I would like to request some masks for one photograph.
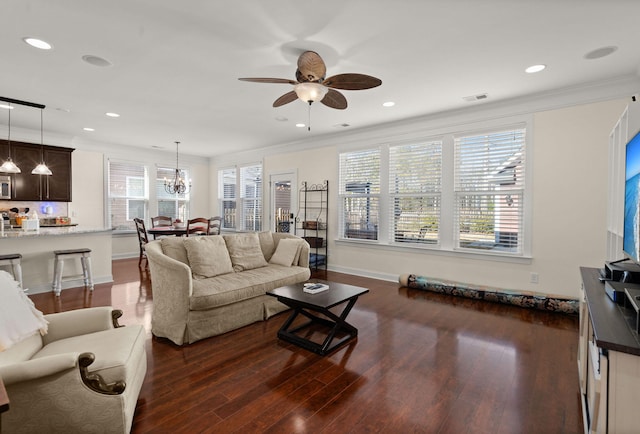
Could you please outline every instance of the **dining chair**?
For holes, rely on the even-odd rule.
[[[209,219],[205,218],[196,218],[188,220],[187,225],[186,236],[197,235],[208,235],[209,225]]]
[[[208,235],[220,235],[221,231],[222,217],[220,216],[214,216],[209,219],[208,231]]]
[[[165,226],[172,226],[173,222],[173,218],[166,216],[157,216],[151,218],[152,227]]]
[[[146,261],[145,268],[148,268],[148,260],[146,254],[145,248],[149,240],[145,225],[143,220],[139,218],[134,218],[134,222],[136,227],[139,243],[139,247],[140,251],[139,256],[139,268],[141,265],[143,257]]]

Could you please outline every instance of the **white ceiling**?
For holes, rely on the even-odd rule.
[[[73,144],[96,142],[173,150],[178,139],[182,152],[205,157],[315,138],[408,118],[599,82],[638,76],[640,63],[640,1],[634,0],[251,0],[234,1],[202,0],[177,1],[159,0],[1,0],[0,5],[0,96],[46,104],[44,115],[45,143],[47,134],[65,137]],[[384,84],[371,90],[343,91],[350,105],[342,111],[315,104],[311,107],[311,131],[294,125],[308,122],[307,104],[298,100],[279,108],[272,108],[273,100],[292,89],[289,84],[263,84],[238,81],[238,77],[270,77],[295,79],[296,59],[303,50],[316,50],[326,62],[328,76],[353,71],[379,77]],[[40,117],[37,109],[18,107],[12,111],[12,129],[40,129]],[[33,48],[21,41],[28,35],[46,40],[55,47],[47,52]],[[583,57],[590,51],[608,46],[619,47],[612,55],[592,60]],[[114,65],[100,68],[82,61],[82,55],[94,55],[109,60]],[[549,66],[538,74],[526,74],[523,69],[538,62]],[[487,93],[486,101],[466,102],[464,97]],[[7,123],[7,111],[0,109],[0,123]],[[105,117],[105,111],[122,114],[116,119]],[[393,108],[382,107],[384,101],[395,101]],[[84,126],[95,128],[94,132],[83,131]]]

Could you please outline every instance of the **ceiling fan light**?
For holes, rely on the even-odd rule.
[[[317,102],[322,100],[328,91],[327,87],[315,82],[305,82],[294,85],[294,90],[299,99],[303,100],[305,102]]]

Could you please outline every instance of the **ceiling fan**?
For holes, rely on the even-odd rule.
[[[335,89],[348,90],[361,90],[373,88],[383,84],[380,79],[365,74],[351,73],[339,74],[326,78],[326,66],[321,57],[315,51],[305,51],[299,57],[297,63],[296,80],[276,78],[240,78],[238,80],[262,83],[275,83],[290,84],[294,86],[293,90],[286,93],[274,101],[273,107],[278,107],[299,99],[309,103],[318,101],[331,108],[343,110],[347,108],[347,101],[343,94]]]

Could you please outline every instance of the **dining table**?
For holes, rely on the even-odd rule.
[[[147,232],[152,235],[155,240],[159,236],[182,236],[186,235],[187,231],[187,226],[177,228],[173,226],[158,226],[151,228],[147,229]]]

